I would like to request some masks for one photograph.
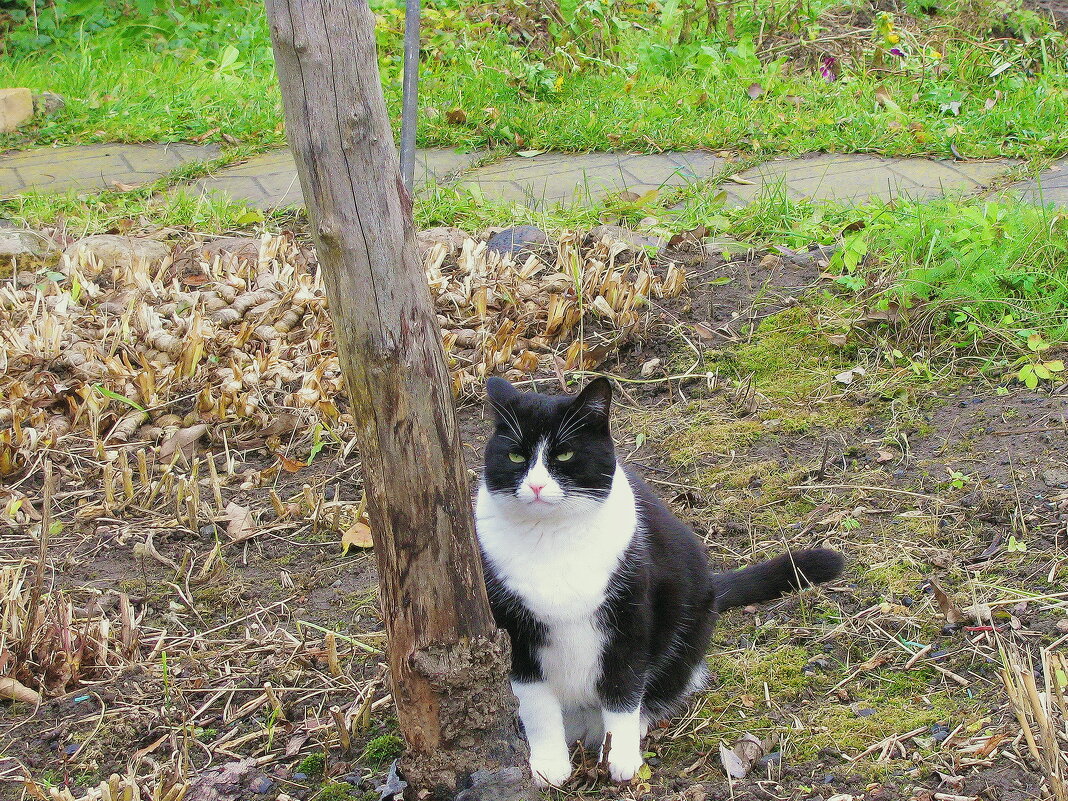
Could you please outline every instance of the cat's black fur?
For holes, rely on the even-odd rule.
[[[640,536],[633,538],[610,581],[605,600],[598,613],[607,640],[601,658],[601,677],[597,689],[605,710],[630,710],[640,703],[644,719],[655,720],[676,712],[703,673],[702,661],[718,614],[730,608],[775,599],[784,593],[836,578],[844,567],[841,554],[823,549],[797,551],[744,569],[716,574],[710,568],[705,544],[657,498],[652,489],[632,471],[626,470],[638,507]],[[490,492],[513,493],[527,467],[510,462],[508,451],[529,451],[544,438],[552,449],[574,450],[574,458],[552,466],[552,476],[568,491],[604,500],[611,488],[616,459],[609,426],[611,385],[605,378],[595,379],[577,396],[552,396],[519,392],[503,379],[490,378],[487,387],[497,426],[486,447],[485,482]],[[543,679],[537,651],[545,644],[546,627],[502,581],[491,562],[485,560],[485,576],[497,625],[509,632],[513,654],[513,678],[524,683]]]

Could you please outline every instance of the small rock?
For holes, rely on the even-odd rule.
[[[936,723],[931,726],[931,738],[935,743],[940,743],[946,740],[951,733],[948,727],[940,723]]]
[[[18,271],[33,270],[51,267],[58,263],[62,252],[51,239],[29,229],[2,229],[0,233],[0,267],[9,267],[13,258]]]
[[[330,586],[335,589],[341,587],[343,581],[339,578],[334,581]]]
[[[32,118],[34,111],[32,94],[28,88],[0,88],[0,132],[13,132],[20,126]]]
[[[458,228],[449,226],[441,226],[418,232],[416,236],[419,253],[421,258],[425,257],[426,253],[434,246],[438,244],[446,244],[449,254],[455,256],[461,252],[464,241],[470,237],[466,232]]]
[[[85,238],[71,245],[65,250],[65,254],[74,262],[82,258],[82,254],[92,255],[103,268],[112,269],[117,268],[130,269],[136,264],[154,266],[170,254],[170,248],[165,244],[155,240],[115,235],[93,235]]]
[[[781,765],[782,759],[782,751],[776,751],[767,754],[759,759],[757,764],[765,769],[769,767]]]
[[[1042,474],[1043,480],[1047,485],[1051,487],[1064,485],[1068,485],[1068,469],[1054,468],[1043,470]]]
[[[912,607],[915,603],[914,599],[908,596],[902,596],[900,600],[901,605],[907,608]]]
[[[33,103],[36,114],[43,116],[49,116],[62,110],[66,107],[66,102],[64,97],[56,93],[48,91],[45,91],[33,96]]]
[[[206,242],[200,246],[199,251],[202,258],[209,263],[218,255],[222,261],[232,260],[236,263],[242,261],[255,264],[259,261],[260,243],[258,239],[250,237],[224,237]]]
[[[259,776],[252,780],[249,785],[249,789],[254,793],[261,794],[267,794],[274,788],[275,782],[267,776]]]
[[[199,532],[200,535],[205,538],[213,538],[220,532],[214,523],[209,523],[200,527]]]
[[[704,243],[701,247],[705,254],[711,257],[725,258],[729,260],[738,257],[755,257],[755,249],[749,244],[740,242],[729,237],[718,236],[711,241]]]
[[[876,710],[868,707],[863,707],[858,704],[854,704],[850,707],[856,716],[864,718],[872,716],[876,714]]]
[[[523,225],[506,229],[495,234],[488,240],[487,245],[488,250],[503,255],[520,255],[536,249],[540,246],[551,244],[548,237],[543,231],[533,226]]]
[[[540,796],[528,789],[523,789],[524,779],[523,771],[517,766],[494,771],[480,770],[471,775],[471,786],[455,796],[456,801],[532,801]]]

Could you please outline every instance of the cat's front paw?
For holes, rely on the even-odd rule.
[[[616,782],[627,782],[633,779],[643,764],[643,759],[640,751],[636,750],[631,753],[619,752],[614,749],[609,753],[609,773],[612,780]]]
[[[551,786],[560,786],[569,779],[572,773],[572,766],[569,758],[565,753],[564,757],[541,758],[532,756],[530,760],[530,766],[535,785],[540,788]]]

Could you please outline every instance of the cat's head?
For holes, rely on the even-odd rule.
[[[553,396],[519,391],[503,378],[493,377],[487,381],[488,401],[497,425],[486,446],[484,479],[487,490],[496,498],[518,504],[530,514],[553,514],[603,501],[611,490],[617,463],[609,425],[612,388],[607,378],[593,379],[577,396]]]

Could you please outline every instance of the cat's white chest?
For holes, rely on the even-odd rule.
[[[547,630],[547,642],[538,655],[544,677],[562,703],[579,705],[593,701],[600,674],[600,662],[605,637],[596,614],[604,602],[609,583],[635,533],[637,520],[633,493],[622,469],[618,467],[612,489],[603,503],[580,506],[571,513],[543,517],[523,514],[523,508],[509,499],[495,499],[482,487],[476,507],[476,523],[481,544],[502,582],[517,595]]]

